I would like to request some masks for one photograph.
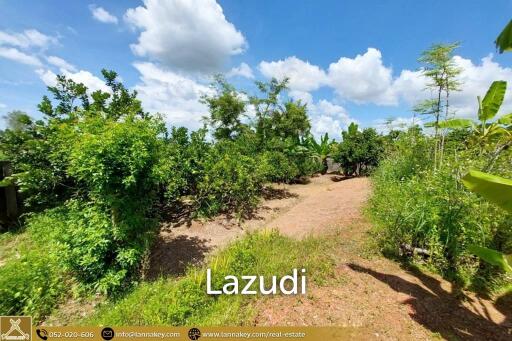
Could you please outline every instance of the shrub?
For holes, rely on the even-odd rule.
[[[265,180],[264,175],[259,168],[256,160],[252,157],[244,155],[237,150],[237,146],[232,142],[226,142],[217,144],[202,163],[202,167],[205,171],[197,185],[197,200],[199,214],[209,216],[218,213],[232,210],[241,215],[249,212],[255,207],[259,200],[259,195]]]
[[[149,216],[156,195],[160,175],[157,168],[162,149],[161,141],[158,136],[163,130],[162,123],[156,119],[143,119],[129,118],[121,122],[92,119],[81,122],[70,149],[69,173],[75,177],[84,190],[80,200],[70,199],[66,205],[67,211],[65,216],[67,229],[62,235],[67,246],[65,259],[68,267],[77,278],[87,286],[92,285],[97,291],[108,292],[120,288],[127,276],[136,268],[149,244],[155,223]]]
[[[343,170],[346,175],[359,175],[368,174],[373,168],[377,166],[383,151],[382,142],[381,138],[373,128],[367,128],[362,131],[358,131],[358,126],[352,122],[347,131],[343,131],[342,134],[343,139],[338,146],[334,155],[334,159],[341,164]]]
[[[280,182],[289,183],[298,177],[300,173],[299,169],[293,160],[285,155],[284,153],[276,151],[265,151],[260,155],[260,159],[259,166],[264,174],[266,180],[270,182]]]
[[[405,245],[427,250],[430,256],[426,262],[444,275],[459,282],[464,285],[468,285],[477,280],[477,274],[481,265],[468,249],[470,244],[493,246],[500,243],[502,248],[509,243],[510,233],[504,233],[511,230],[510,217],[469,191],[465,190],[460,181],[461,176],[470,165],[482,165],[484,160],[475,159],[473,151],[458,153],[458,157],[447,157],[452,153],[448,150],[443,165],[433,170],[428,138],[405,132],[397,141],[393,150],[380,165],[373,175],[373,195],[369,202],[369,212],[375,223],[375,230],[384,251],[397,255]]]

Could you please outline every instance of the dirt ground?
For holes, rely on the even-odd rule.
[[[150,258],[148,277],[163,275],[178,275],[183,272],[187,264],[201,262],[208,253],[251,230],[262,228],[276,228],[290,237],[301,238],[308,234],[339,233],[334,235],[340,240],[337,258],[337,277],[330,286],[310,287],[307,296],[278,296],[258,301],[255,325],[282,325],[344,326],[361,328],[375,339],[396,340],[461,339],[484,340],[512,340],[511,300],[494,302],[456,289],[450,283],[435,275],[416,270],[402,268],[398,263],[376,255],[369,258],[364,249],[370,224],[362,217],[361,210],[370,193],[370,182],[365,178],[341,179],[331,175],[313,177],[308,184],[280,185],[268,191],[266,197],[253,217],[240,223],[235,219],[223,216],[209,221],[181,219],[176,224],[164,223],[157,244]]]

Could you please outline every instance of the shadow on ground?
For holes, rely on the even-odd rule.
[[[290,192],[290,191],[285,188],[279,188],[268,186],[264,188],[262,192],[262,196],[264,200],[280,200],[290,198],[297,198],[298,194]]]
[[[178,276],[184,274],[186,269],[190,265],[200,264],[204,260],[205,256],[210,250],[207,244],[208,240],[188,236],[180,235],[169,239],[165,239],[160,236],[153,247],[149,261],[149,269],[145,279],[154,280],[162,276]]]
[[[462,300],[467,299],[471,305],[472,299],[465,296],[460,292],[452,293],[442,289],[440,281],[417,270],[407,271],[418,278],[426,288],[394,275],[381,273],[353,263],[347,265],[354,271],[365,273],[386,284],[395,291],[409,295],[410,298],[401,303],[411,306],[413,312],[410,317],[433,332],[449,340],[457,339],[472,340],[512,340],[512,326],[510,322],[510,307],[505,311],[499,308],[502,313],[506,316],[506,320],[501,324],[496,324],[483,316],[475,313],[462,305]]]

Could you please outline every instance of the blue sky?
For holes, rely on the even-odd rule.
[[[365,126],[381,127],[383,119],[394,117],[396,125],[410,123],[410,107],[416,102],[430,95],[423,90],[425,83],[417,62],[418,55],[433,43],[461,41],[454,60],[462,69],[463,91],[453,96],[453,108],[458,116],[471,116],[475,111],[476,95],[483,94],[494,78],[512,81],[512,56],[495,54],[494,39],[511,17],[512,1],[496,0],[491,5],[483,1],[290,1],[181,0],[113,1],[53,1],[0,1],[0,116],[17,108],[37,117],[36,105],[57,74],[62,73],[89,86],[93,90],[103,88],[100,72],[101,68],[115,69],[128,87],[138,90],[146,110],[163,112],[169,124],[198,128],[206,109],[198,101],[199,95],[209,91],[207,85],[212,73],[225,72],[230,81],[251,93],[255,90],[252,81],[290,76],[290,96],[308,103],[314,134],[328,132],[335,135],[351,121],[356,121]],[[503,111],[512,110],[512,98],[507,95]]]

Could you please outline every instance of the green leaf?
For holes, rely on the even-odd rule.
[[[5,179],[1,180],[0,181],[0,188],[4,187],[8,187],[14,185],[14,180],[10,177],[6,177]]]
[[[505,125],[509,125],[512,124],[512,113],[511,113],[504,115],[497,120],[497,123]]]
[[[512,272],[512,267],[510,262],[512,259],[512,255],[506,255],[498,251],[491,249],[474,245],[470,245],[468,248],[469,251],[488,263],[497,266],[501,268],[507,272]]]
[[[473,170],[471,170],[462,180],[463,183],[468,189],[481,195],[488,200],[494,203],[512,213],[512,180],[507,179],[493,175]]]
[[[471,119],[452,119],[451,120],[441,121],[439,123],[439,127],[442,128],[455,129],[459,129],[468,128],[474,125]]]
[[[426,122],[425,124],[424,122],[424,127],[431,128],[436,126],[436,122]]]
[[[505,51],[511,51],[512,49],[512,19],[503,30],[497,38],[495,42],[496,46],[500,53],[502,53]]]
[[[482,121],[486,121],[493,118],[499,110],[502,104],[506,90],[507,85],[507,81],[494,81],[491,85],[482,101],[482,110],[479,111],[479,119]]]

